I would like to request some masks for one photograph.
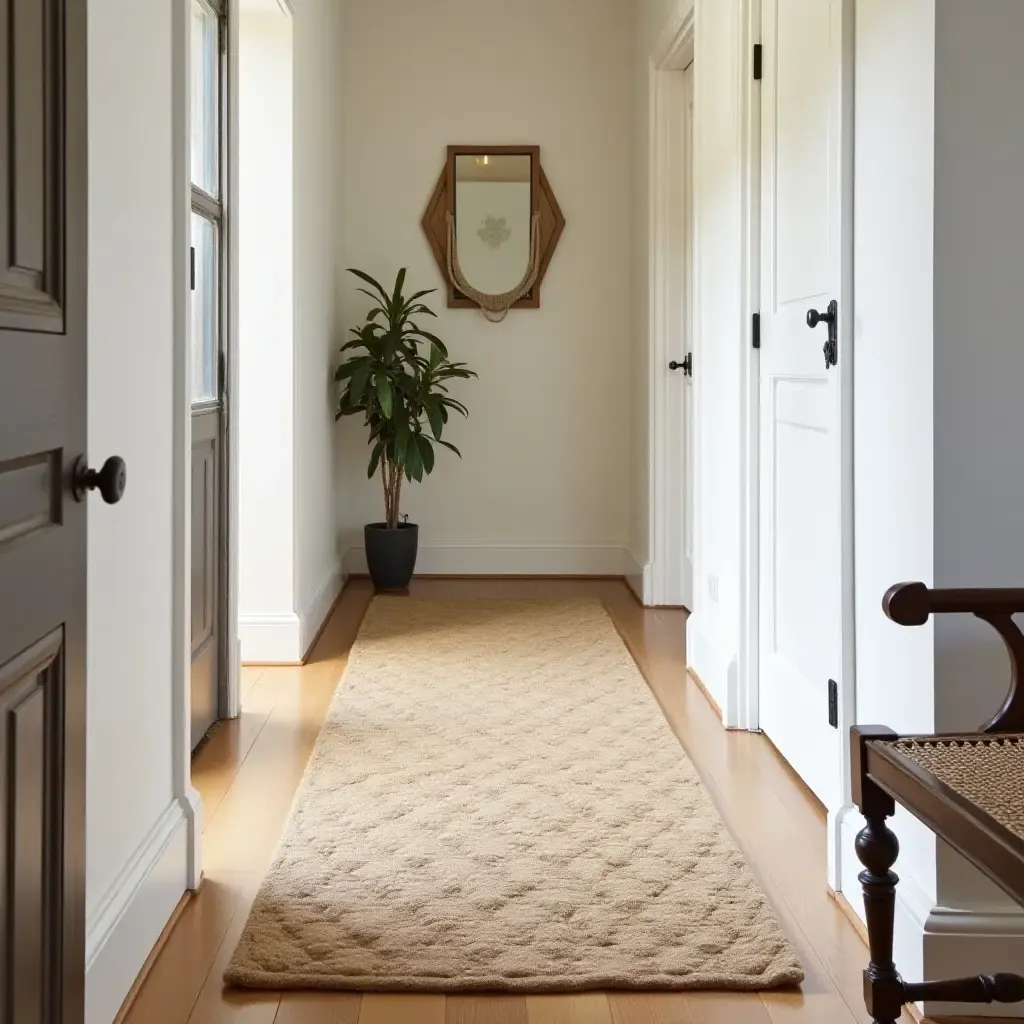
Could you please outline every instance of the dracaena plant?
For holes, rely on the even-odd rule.
[[[449,394],[448,381],[478,376],[463,363],[450,361],[443,341],[418,325],[423,318],[436,316],[421,300],[436,289],[421,290],[407,297],[403,295],[407,269],[400,269],[390,295],[376,279],[358,269],[348,270],[370,287],[358,289],[375,302],[362,325],[349,331],[356,336],[341,347],[346,356],[334,375],[341,389],[335,418],[363,414],[371,450],[367,474],[370,479],[380,470],[383,484],[386,525],[391,529],[397,528],[403,479],[419,481],[434,469],[436,445],[461,455],[457,447],[441,437],[452,412],[467,416],[467,407]]]

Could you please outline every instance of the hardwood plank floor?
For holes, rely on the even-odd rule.
[[[701,690],[685,673],[684,612],[642,609],[622,582],[609,580],[476,579],[424,579],[413,582],[415,595],[601,597],[677,733],[804,960],[807,978],[801,992],[735,993],[587,993],[558,996],[485,996],[262,993],[224,990],[221,979],[279,835],[372,592],[367,580],[350,582],[306,666],[246,669],[243,673],[243,713],[239,719],[218,725],[193,762],[193,780],[204,801],[204,885],[183,911],[126,1018],[126,1024],[679,1024],[845,1024],[870,1021],[862,1007],[861,974],[867,955],[863,942],[825,888],[825,814],[763,736],[725,731]]]

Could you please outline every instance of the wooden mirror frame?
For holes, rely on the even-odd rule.
[[[423,216],[421,224],[447,288],[447,308],[479,308],[476,303],[458,291],[450,280],[447,261],[447,220],[449,212],[454,212],[455,157],[469,155],[529,155],[531,159],[531,213],[540,215],[540,264],[537,279],[527,295],[513,304],[512,308],[540,308],[540,291],[547,269],[565,225],[563,215],[541,164],[540,147],[536,145],[487,146],[448,145],[447,158]]]

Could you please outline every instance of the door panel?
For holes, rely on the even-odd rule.
[[[222,542],[226,523],[226,464],[224,444],[227,408],[224,391],[226,372],[226,288],[224,147],[226,60],[226,0],[191,0],[191,160],[192,204],[191,227],[192,280],[190,331],[192,424],[192,505],[191,510],[192,588],[191,740],[193,751],[219,715],[222,676],[226,663],[220,640],[225,631],[227,600],[220,590],[227,578],[225,546]]]
[[[0,621],[0,1020],[28,1024],[80,1024],[84,1013],[85,665],[86,506],[71,495],[72,468],[86,443],[86,29],[84,0],[0,0],[0,591],[4,609]]]
[[[842,683],[842,464],[842,374],[848,352],[840,351],[839,365],[827,367],[822,348],[827,336],[825,324],[811,330],[806,319],[809,308],[824,311],[835,298],[844,317],[849,297],[844,290],[844,190],[850,186],[844,175],[843,0],[765,0],[763,7],[761,356],[760,361],[760,726],[824,804],[837,807],[842,777],[841,735],[828,721],[829,679]]]
[[[219,565],[219,535],[220,410],[218,406],[211,409],[195,412],[192,419],[193,435],[192,458],[192,506],[191,519],[192,541],[192,584],[191,601],[192,613],[191,742],[194,749],[216,719],[218,708],[219,654],[217,631],[219,617],[218,569]]]

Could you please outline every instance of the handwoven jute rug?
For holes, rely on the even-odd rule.
[[[377,598],[371,605],[296,797],[285,831],[225,977],[230,984],[263,988],[452,991],[482,990],[563,991],[592,988],[761,989],[801,981],[803,974],[798,958],[606,612],[598,601]]]

